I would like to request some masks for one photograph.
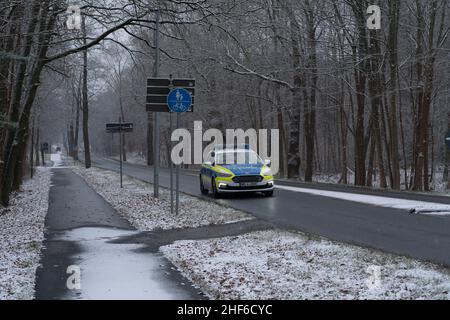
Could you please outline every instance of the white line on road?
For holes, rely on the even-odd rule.
[[[378,196],[377,196],[340,192],[294,187],[286,186],[277,186],[278,189],[315,195],[328,197],[343,200],[390,208],[400,209],[409,211],[414,210],[414,213],[433,215],[450,215],[450,205],[440,204],[438,203],[419,201]]]

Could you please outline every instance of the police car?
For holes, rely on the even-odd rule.
[[[217,146],[210,154],[208,159],[202,166],[200,177],[200,187],[202,194],[212,193],[213,197],[218,198],[223,194],[236,193],[262,193],[268,197],[272,197],[274,193],[274,178],[270,167],[271,163],[270,160],[263,161],[258,154],[249,148],[249,146],[236,147],[222,146]]]

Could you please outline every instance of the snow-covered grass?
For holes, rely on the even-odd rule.
[[[301,234],[275,230],[253,233],[236,237],[232,237],[202,241],[180,241],[161,248],[162,253],[189,279],[213,299],[284,299],[288,300],[305,299],[450,299],[450,275],[449,270],[430,264],[403,257],[349,245],[340,244],[318,238],[310,238]],[[379,270],[380,277],[375,276]]]
[[[160,229],[164,230],[184,228],[193,228],[203,226],[223,224],[230,223],[252,219],[252,217],[242,212],[221,206],[213,202],[205,201],[181,193],[180,202],[180,213],[178,217],[171,213],[170,204],[170,194],[168,190],[164,189],[161,190],[161,199],[154,199],[152,185],[143,182],[126,176],[124,176],[124,187],[122,190],[119,185],[119,174],[95,168],[87,170],[82,168],[75,168],[74,171],[86,180],[88,184],[120,213],[125,217],[138,229],[144,231],[150,231]]]
[[[447,189],[448,183],[447,181],[443,181],[444,171],[444,167],[442,166],[438,166],[434,171],[433,181],[432,182],[430,187],[431,187],[433,191],[446,194],[449,195],[449,190]]]
[[[448,205],[437,203],[411,200],[395,198],[369,195],[345,192],[339,192],[315,189],[286,186],[277,186],[278,189],[315,195],[350,201],[384,207],[399,209],[409,212],[420,213],[430,215],[450,215],[450,205]]]
[[[0,300],[29,300],[34,298],[35,273],[39,264],[41,247],[44,236],[44,229],[45,217],[47,213],[51,173],[49,169],[39,168],[34,179],[24,183],[20,191],[13,194],[11,200],[9,209],[0,208]]]
[[[450,195],[447,186],[447,182],[443,180],[444,166],[437,166],[434,170],[432,180],[430,184],[431,191],[437,193],[441,193],[445,195]],[[341,182],[342,174],[339,173],[335,174],[332,173],[328,174],[315,174],[313,177],[313,181],[319,183],[338,184]],[[401,186],[402,190],[405,190],[405,170],[401,168],[400,172],[401,182]],[[380,188],[380,183],[379,174],[373,176],[373,188]],[[355,181],[355,176],[353,172],[349,170],[347,177],[349,185],[353,185],[354,179]],[[409,168],[407,172],[408,184],[411,178],[410,174],[412,172]]]
[[[127,159],[127,163],[134,164],[143,165],[147,165],[147,161],[145,157],[142,153],[133,152],[131,153],[127,153],[126,157]],[[119,156],[118,156],[111,157],[119,162],[120,158]]]

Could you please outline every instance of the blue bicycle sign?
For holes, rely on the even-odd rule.
[[[179,88],[178,88],[171,91],[168,96],[167,101],[168,106],[171,112],[178,113],[184,113],[189,111],[192,106],[193,102],[193,99],[190,93],[190,92],[185,89]]]

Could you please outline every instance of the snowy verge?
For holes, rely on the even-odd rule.
[[[34,298],[35,275],[40,259],[40,254],[44,237],[44,227],[46,214],[48,209],[49,193],[51,178],[51,172],[49,169],[39,168],[34,179],[26,181],[22,186],[20,191],[13,194],[11,200],[9,208],[0,208],[0,300],[30,300]]]
[[[354,246],[336,243],[319,238],[312,239],[301,234],[276,230],[252,233],[240,236],[202,241],[180,241],[159,250],[189,279],[213,299],[271,300],[330,299],[450,299],[450,274],[448,269],[406,258]]]
[[[72,170],[82,177],[88,184],[120,213],[124,216],[138,229],[142,231],[151,231],[160,229],[165,230],[187,228],[194,228],[202,226],[225,224],[253,219],[250,215],[244,213],[233,209],[224,207],[212,202],[199,200],[200,199],[182,194],[180,198],[180,212],[179,216],[172,215],[170,205],[170,195],[167,189],[161,189],[161,199],[154,199],[152,185],[143,182],[126,176],[124,176],[124,187],[122,190],[119,185],[119,175],[113,172],[95,168],[87,170],[79,167]]]
[[[126,162],[130,164],[145,165],[147,165],[147,161],[144,155],[134,152],[132,153],[127,153],[127,160]],[[120,157],[119,156],[110,157],[116,161],[120,161]],[[110,158],[105,158],[108,159]]]
[[[413,213],[432,215],[450,215],[450,205],[430,202],[403,199],[354,193],[329,191],[316,189],[305,188],[286,186],[277,186],[278,189],[295,192],[304,193],[321,196],[361,203],[377,206],[404,210],[408,212]]]

